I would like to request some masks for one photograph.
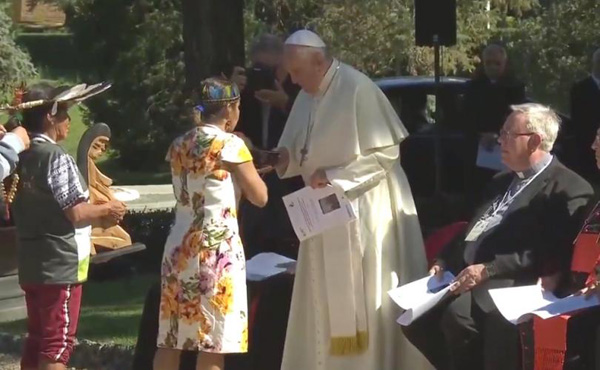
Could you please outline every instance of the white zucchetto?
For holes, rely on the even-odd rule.
[[[307,30],[300,30],[295,32],[285,41],[285,45],[290,45],[310,47],[319,48],[325,48],[326,46],[325,42],[315,33],[311,31]]]

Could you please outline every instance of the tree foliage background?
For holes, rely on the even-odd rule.
[[[505,32],[505,38],[513,60],[513,64],[519,68],[520,74],[526,78],[531,96],[542,102],[552,105],[557,108],[568,112],[568,101],[570,88],[573,83],[589,74],[593,52],[600,47],[600,29],[598,19],[600,12],[600,2],[596,0],[547,0],[545,7],[537,9],[535,16],[513,21],[515,26]]]
[[[527,83],[529,96],[564,111],[568,111],[568,91],[573,82],[589,72],[592,52],[600,46],[600,29],[597,25],[597,16],[600,12],[600,3],[596,0],[462,0],[457,2],[457,45],[443,50],[443,72],[448,75],[471,76],[478,66],[481,49],[489,42],[498,42],[508,47],[511,69]],[[250,0],[248,6],[249,38],[261,32],[269,31],[285,35],[296,27],[306,25],[318,31],[333,49],[336,55],[374,77],[389,75],[416,75],[433,73],[433,56],[431,48],[414,47],[413,0]]]
[[[182,91],[184,76],[182,32],[180,17],[180,1],[162,0],[72,0],[67,7],[67,23],[73,34],[75,44],[80,51],[80,60],[84,77],[87,81],[110,80],[114,87],[101,99],[93,99],[88,103],[91,121],[109,123],[113,133],[112,144],[120,153],[124,165],[130,169],[148,168],[162,162],[171,139],[187,124],[181,115],[184,102]]]
[[[36,70],[31,62],[29,55],[16,45],[15,40],[15,33],[11,19],[7,13],[10,9],[5,2],[0,1],[0,99],[3,101],[9,100],[12,94],[12,90],[24,81],[27,81],[37,75]]]
[[[109,122],[114,132],[114,144],[130,168],[156,165],[156,160],[161,160],[172,137],[189,125],[186,115],[187,104],[182,90],[184,83],[181,0],[59,0],[68,10],[68,25],[82,54],[82,64],[88,72],[87,79],[110,79],[115,85],[107,100],[95,99],[90,108],[92,119]],[[471,76],[478,66],[480,50],[489,42],[499,42],[507,46],[512,68],[516,74],[527,82],[529,95],[536,100],[568,112],[568,92],[572,82],[588,74],[592,52],[600,46],[600,28],[597,24],[600,4],[597,0],[460,0],[457,12],[458,45],[443,50],[443,70],[446,75]],[[245,7],[246,46],[261,32],[273,32],[284,37],[296,29],[307,27],[318,31],[329,44],[336,56],[372,76],[433,74],[433,50],[414,46],[413,0],[246,0]]]

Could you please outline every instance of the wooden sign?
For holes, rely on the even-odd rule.
[[[17,24],[27,26],[43,28],[50,27],[62,27],[65,23],[66,16],[62,9],[60,9],[57,5],[40,1],[36,3],[31,0],[13,0],[13,21]]]

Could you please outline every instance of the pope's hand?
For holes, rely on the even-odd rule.
[[[472,289],[486,279],[487,279],[487,275],[483,264],[475,264],[477,265],[472,265],[464,269],[456,278],[450,289],[454,294],[459,295],[468,291]]]
[[[329,181],[324,170],[320,169],[314,172],[310,178],[310,185],[313,189],[322,188],[328,185]]]

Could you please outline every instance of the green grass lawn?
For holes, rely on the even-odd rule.
[[[138,329],[146,293],[151,285],[159,280],[155,276],[139,276],[134,278],[105,282],[92,282],[84,284],[81,312],[77,337],[81,339],[86,339],[98,342],[111,342],[116,344],[133,346],[136,342]],[[20,320],[12,322],[0,324],[0,331],[23,335],[26,331],[26,320]]]

